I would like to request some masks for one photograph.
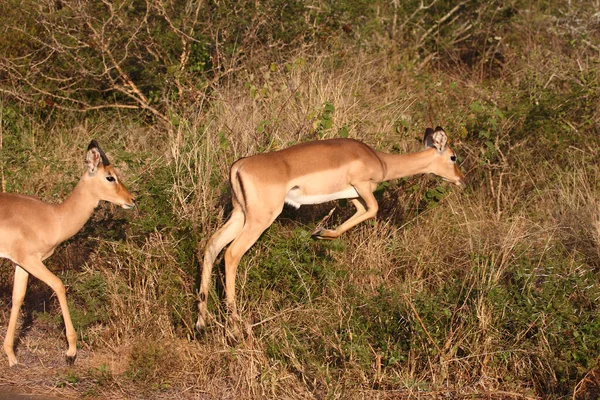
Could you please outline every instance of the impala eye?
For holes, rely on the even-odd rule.
[[[457,158],[456,155],[452,155],[450,158],[452,162],[456,162]]]
[[[109,175],[109,176],[106,177],[107,181],[112,182],[116,181],[115,180],[115,178],[114,177]]]

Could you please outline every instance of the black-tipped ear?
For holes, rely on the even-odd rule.
[[[429,128],[426,128],[423,141],[426,148],[432,147],[432,138],[433,132],[434,132],[432,128],[428,127]]]
[[[111,164],[110,163],[107,158],[105,154],[96,141],[92,140],[89,145],[87,151],[85,162],[89,173],[92,174],[96,173],[97,170],[100,163],[105,167]]]
[[[102,163],[105,167],[110,165],[110,163],[104,152],[99,145],[96,140],[92,139],[88,147],[88,151],[89,151],[93,148],[97,149],[101,157]]]
[[[435,130],[428,128],[426,130],[424,140],[425,147],[428,148],[432,147],[436,149],[441,152],[445,150],[446,145],[447,141],[447,136],[444,130],[438,125]]]
[[[95,141],[97,140],[92,139],[89,145],[88,146],[87,151],[91,150],[93,148],[98,148],[99,146],[97,142]]]

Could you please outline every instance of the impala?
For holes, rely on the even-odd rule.
[[[338,199],[350,199],[357,212],[334,230],[320,228],[320,223],[312,235],[319,239],[334,239],[356,225],[376,215],[378,208],[373,192],[381,182],[422,173],[432,173],[460,186],[464,178],[456,162],[456,155],[447,145],[447,135],[440,126],[435,129],[427,128],[424,138],[425,150],[416,153],[397,155],[382,153],[357,140],[340,138],[304,143],[282,150],[240,159],[232,165],[230,175],[233,209],[230,219],[209,240],[205,250],[199,297],[199,316],[196,326],[201,332],[207,324],[207,300],[212,268],[216,257],[227,244],[231,243],[225,253],[225,288],[227,308],[233,320],[238,319],[235,304],[235,278],[238,265],[241,258],[282,211],[285,203],[297,208],[306,204],[317,204]]]
[[[46,268],[42,261],[52,255],[58,245],[78,232],[90,217],[101,200],[109,201],[128,209],[134,207],[134,199],[119,179],[118,175],[97,143],[93,139],[87,150],[85,161],[87,169],[72,192],[62,204],[47,204],[34,197],[16,194],[0,193],[0,257],[9,259],[16,264],[12,297],[12,306],[4,346],[10,367],[19,363],[14,353],[14,338],[19,312],[25,296],[28,278],[30,274],[50,286],[57,296],[63,316],[68,346],[66,357],[68,363],[73,363],[76,357],[76,334],[71,319],[67,303],[65,287],[61,280]]]

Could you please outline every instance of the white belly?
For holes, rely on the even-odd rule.
[[[354,187],[350,187],[350,188],[334,193],[314,195],[306,195],[302,194],[300,189],[296,188],[289,191],[286,196],[285,202],[293,207],[298,208],[302,205],[311,204],[319,204],[339,199],[350,198],[356,198],[360,196]]]

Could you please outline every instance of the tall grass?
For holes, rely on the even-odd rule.
[[[535,14],[552,27],[538,34],[526,9],[508,39],[528,38],[531,46],[501,47],[506,66],[492,74],[484,62],[474,65],[441,59],[441,54],[459,55],[438,36],[428,37],[428,49],[438,49],[428,63],[413,64],[395,42],[383,37],[379,46],[346,49],[316,54],[302,50],[284,59],[267,59],[216,84],[205,103],[188,106],[169,104],[172,126],[152,125],[120,113],[57,120],[16,113],[14,105],[4,102],[2,164],[7,190],[33,194],[54,202],[65,197],[80,176],[84,147],[92,136],[98,139],[138,200],[138,209],[130,213],[103,204],[83,231],[61,247],[46,263],[66,281],[82,352],[74,367],[62,366],[61,319],[51,292],[33,280],[25,306],[19,356],[26,366],[15,371],[0,363],[0,384],[74,397],[125,398],[412,398],[467,397],[502,398],[592,398],[595,394],[600,331],[598,300],[600,296],[600,168],[598,164],[598,70],[587,42],[566,42],[562,36],[574,19]],[[384,185],[377,191],[380,214],[329,243],[309,239],[315,223],[335,205],[331,226],[349,217],[351,205],[343,203],[286,210],[243,258],[238,271],[238,306],[247,328],[241,340],[232,343],[224,331],[222,262],[217,269],[208,309],[215,316],[205,336],[194,332],[199,265],[206,240],[227,218],[231,204],[227,184],[228,166],[239,157],[283,148],[302,141],[341,136],[355,137],[384,152],[419,151],[424,127],[440,124],[446,128],[470,182],[464,191],[449,187],[431,176],[412,177]],[[8,310],[12,277],[8,263],[2,261],[0,307]],[[559,57],[545,57],[557,42],[564,46]],[[1,313],[0,322],[3,330],[9,314]]]

